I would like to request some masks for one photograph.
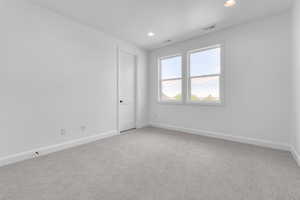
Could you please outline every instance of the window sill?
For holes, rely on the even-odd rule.
[[[184,102],[180,101],[181,102],[171,101],[157,101],[158,104],[167,105],[178,105],[195,106],[211,106],[220,107],[224,106],[224,102],[198,102],[188,101]]]
[[[185,104],[181,101],[157,101],[158,104],[171,105],[183,105]]]
[[[196,102],[190,101],[188,101],[184,104],[188,105],[203,106],[213,106],[220,107],[224,106],[224,103],[222,102],[200,102],[194,101]]]

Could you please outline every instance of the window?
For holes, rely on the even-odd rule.
[[[159,63],[160,61],[159,68],[159,97],[160,101],[165,102],[178,102],[182,101],[182,57],[180,56],[171,56],[173,57],[168,57],[160,58]]]
[[[217,46],[211,47],[199,50],[192,51],[188,53],[188,61],[189,59],[188,68],[188,86],[187,97],[189,102],[195,103],[199,103],[220,104],[221,102],[221,92],[220,88],[221,78],[221,46]]]
[[[223,83],[222,56],[223,52],[221,44],[212,46],[196,50],[180,52],[188,58],[186,59],[180,55],[170,56],[159,58],[158,63],[158,79],[159,87],[158,94],[160,102],[175,103],[197,104],[202,105],[221,105],[223,102]]]

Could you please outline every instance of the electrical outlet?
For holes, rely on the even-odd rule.
[[[35,152],[33,155],[34,158],[39,157],[40,153],[39,152]]]
[[[61,129],[60,131],[60,135],[63,135],[61,136],[66,135],[66,130],[65,129]]]

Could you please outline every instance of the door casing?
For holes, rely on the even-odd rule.
[[[135,101],[134,110],[135,117],[134,118],[135,124],[135,128],[137,128],[137,107],[138,103],[137,92],[137,69],[138,57],[136,54],[129,51],[123,49],[119,47],[117,47],[117,99],[116,103],[117,117],[117,123],[116,125],[118,134],[122,134],[121,130],[120,129],[120,69],[121,65],[120,60],[120,54],[121,52],[129,54],[133,56],[134,56],[134,81],[135,85],[134,90],[134,97]]]

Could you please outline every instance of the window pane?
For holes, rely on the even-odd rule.
[[[203,75],[216,74],[220,73],[221,55],[221,49],[219,48],[214,48],[216,49],[211,49],[199,52],[197,52],[190,54],[190,76],[198,76]]]
[[[172,100],[181,100],[182,96],[181,95],[181,80],[170,80],[166,81],[162,81],[161,84],[162,93],[161,94],[161,100],[169,101]]]
[[[173,57],[164,59],[161,60],[161,78],[163,79],[180,78],[181,78],[181,68],[182,60],[181,56],[175,56],[177,57]]]
[[[219,76],[214,76],[216,77],[212,77],[192,78],[191,81],[191,100],[194,101],[200,101],[215,102],[220,100],[219,87]]]

